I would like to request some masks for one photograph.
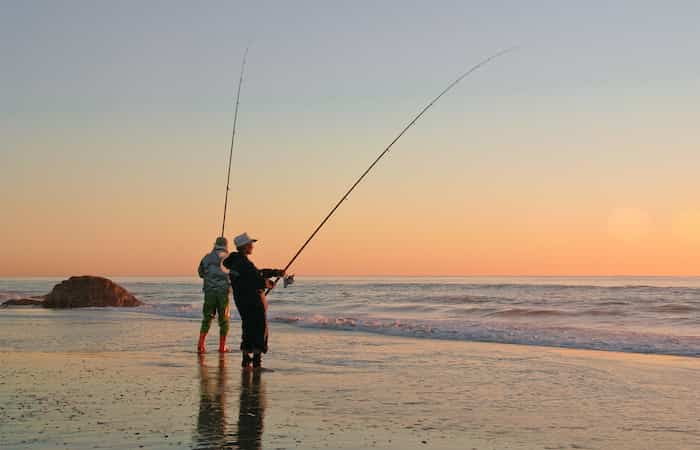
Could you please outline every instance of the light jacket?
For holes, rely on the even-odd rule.
[[[222,267],[222,262],[228,255],[227,248],[220,246],[215,246],[211,252],[203,257],[199,265],[198,270],[199,277],[204,280],[203,289],[204,293],[227,294],[230,290],[230,285],[228,271]]]

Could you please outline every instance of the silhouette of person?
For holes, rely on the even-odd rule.
[[[241,378],[238,426],[239,448],[243,450],[260,450],[264,424],[264,414],[266,405],[264,384],[261,378],[261,371],[257,370],[242,370]]]
[[[226,400],[226,357],[220,354],[218,368],[215,377],[212,377],[210,368],[206,366],[204,354],[199,354],[200,393],[200,403],[197,427],[197,449],[221,449],[238,448],[233,443],[226,443],[226,416],[225,412]]]
[[[200,393],[200,403],[195,442],[195,448],[201,450],[225,449],[260,450],[263,430],[264,411],[266,406],[264,384],[261,378],[261,371],[248,369],[242,371],[241,376],[239,407],[239,415],[237,425],[237,429],[233,430],[226,418],[227,368],[227,360],[225,354],[220,354],[218,360],[218,367],[216,371],[206,365],[205,356],[200,354],[199,359]]]

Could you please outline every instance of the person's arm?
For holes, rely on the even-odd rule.
[[[233,263],[233,253],[231,253],[224,259],[222,263],[224,267],[230,270],[232,269]]]
[[[200,278],[204,278],[206,274],[206,268],[204,258],[200,261],[200,263],[198,269],[198,274]]]
[[[240,276],[248,282],[252,288],[257,289],[265,289],[267,285],[265,279],[261,275],[261,271],[251,262],[247,259],[246,263],[242,264],[240,268]]]
[[[268,268],[260,270],[261,277],[265,278],[282,277],[285,275],[285,271],[282,269],[266,269]]]
[[[223,283],[229,284],[229,270],[223,266],[223,261],[228,255],[223,252],[219,252],[218,257],[218,264],[212,265],[213,275]]]

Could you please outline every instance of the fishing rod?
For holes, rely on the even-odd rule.
[[[234,116],[230,149],[228,164],[227,178],[223,216],[221,233],[220,237],[224,237],[228,200],[228,196],[230,189],[230,179],[232,159],[232,155],[234,147],[238,112],[239,109],[240,95],[247,55],[248,53],[248,48],[246,48],[244,53],[237,90],[235,103]]]
[[[374,167],[389,151],[392,147],[406,132],[411,127],[415,124],[422,115],[426,112],[444,95],[465,78],[472,73],[496,58],[514,50],[517,47],[512,47],[500,51],[484,59],[469,69],[452,82],[422,109],[401,131],[389,144],[370,165],[351,186],[314,230],[308,238],[283,269],[286,272],[316,235],[350,194],[365,177]],[[274,287],[281,277],[276,277],[273,284]],[[270,292],[272,288],[266,290],[266,294]]]

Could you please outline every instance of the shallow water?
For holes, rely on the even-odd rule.
[[[166,449],[170,448],[233,449],[331,448],[353,450],[376,448],[396,450],[419,448],[441,449],[520,450],[546,449],[653,450],[699,449],[700,435],[700,358],[690,358],[397,337],[347,331],[311,329],[275,323],[271,327],[271,349],[264,361],[274,372],[241,372],[238,354],[195,354],[198,320],[119,310],[53,310],[21,308],[0,310],[0,449]],[[235,344],[240,332],[235,325],[229,340]],[[216,346],[216,333],[209,334],[209,347]]]
[[[270,295],[270,320],[305,327],[364,331],[383,334],[424,338],[495,342],[646,353],[700,356],[700,278],[647,277],[637,278],[606,277],[598,278],[519,277],[518,278],[301,278],[288,289],[278,288]],[[148,304],[136,310],[160,317],[198,319],[201,313],[201,281],[193,278],[125,278],[116,280]],[[0,284],[0,300],[47,293],[59,279],[1,279]]]

